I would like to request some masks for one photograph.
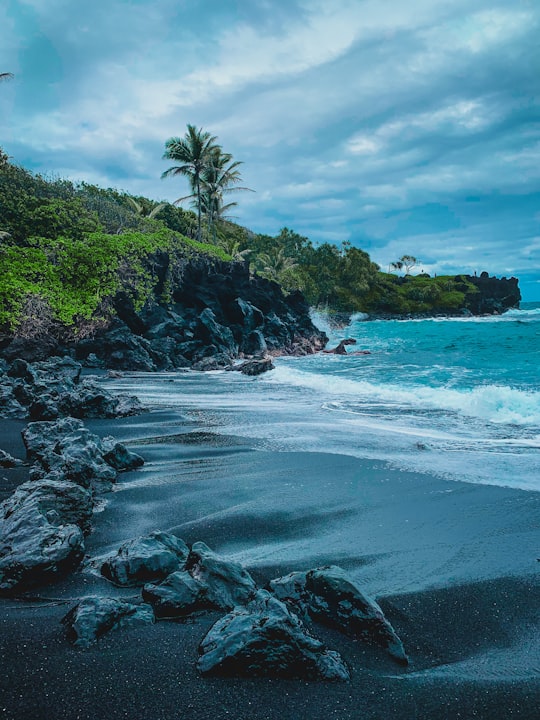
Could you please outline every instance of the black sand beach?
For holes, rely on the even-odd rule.
[[[86,544],[92,558],[116,548],[121,541],[155,529],[172,530],[188,542],[202,540],[217,551],[243,563],[261,585],[277,575],[330,563],[342,566],[370,594],[376,596],[410,654],[410,666],[403,670],[380,651],[318,626],[312,631],[331,648],[339,651],[351,668],[351,683],[204,679],[196,672],[197,645],[220,613],[202,615],[186,622],[165,622],[110,633],[88,650],[73,649],[64,638],[60,619],[81,595],[136,595],[136,589],[120,590],[85,570],[27,599],[2,599],[0,714],[11,720],[130,718],[134,720],[232,718],[236,720],[352,718],[537,718],[540,705],[539,583],[537,549],[540,496],[533,492],[445,481],[428,475],[405,472],[349,457],[316,453],[274,453],[250,449],[242,439],[223,437],[163,411],[121,420],[87,422],[99,435],[113,434],[146,458],[144,468],[121,476],[117,489],[106,497],[105,508],[95,515],[95,529]],[[1,448],[23,458],[20,422],[2,421]],[[26,469],[2,470],[1,490],[4,497],[23,479]]]

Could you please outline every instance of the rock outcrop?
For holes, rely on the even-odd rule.
[[[120,546],[116,554],[105,560],[101,566],[101,574],[109,580],[119,586],[141,586],[146,583],[160,581],[178,569],[184,567],[189,554],[189,548],[182,540],[169,533],[156,531],[147,536],[128,541]]]
[[[53,357],[46,361],[31,364],[22,359],[15,359],[0,380],[0,416],[6,417],[27,418],[35,420],[50,420],[66,416],[81,418],[110,418],[127,416],[142,412],[143,408],[136,397],[114,396],[92,380],[81,378],[82,365],[68,357]]]
[[[66,637],[76,646],[86,648],[92,645],[102,636],[112,630],[124,627],[143,624],[151,624],[155,621],[152,609],[149,605],[131,603],[126,600],[102,597],[87,597],[69,611],[62,621],[66,629]]]
[[[325,625],[335,628],[348,635],[383,647],[398,663],[407,664],[408,660],[401,641],[379,606],[373,599],[363,593],[351,580],[342,569],[336,566],[328,566],[304,572],[294,572],[288,575],[271,581],[268,586],[277,598],[285,602],[297,612]]]
[[[245,677],[278,677],[290,679],[348,680],[350,675],[343,661],[337,652],[327,650],[325,646],[309,634],[297,617],[290,612],[284,604],[265,591],[260,591],[246,607],[237,607],[213,626],[200,644],[198,668],[203,675],[211,675]]]
[[[331,680],[349,680],[349,671],[338,653],[329,650],[306,629],[302,620],[319,622],[355,638],[383,647],[394,659],[403,664],[408,662],[402,643],[376,602],[362,593],[340,568],[334,566],[319,568],[305,572],[294,572],[270,582],[268,591],[259,589],[250,574],[240,565],[216,554],[202,542],[195,542],[191,549],[176,536],[157,531],[150,535],[124,543],[116,554],[101,564],[102,573],[118,585],[139,585],[147,575],[162,575],[173,568],[162,581],[146,583],[142,590],[143,607],[151,607],[156,621],[184,618],[198,612],[221,609],[229,612],[214,624],[200,644],[198,668],[203,675],[250,677],[274,677]],[[91,631],[70,631],[80,644],[90,644],[101,631],[94,632],[93,627],[108,629],[116,624],[117,609],[109,598],[103,607],[91,600],[83,606],[85,624]],[[71,629],[82,610],[75,608],[68,616]]]
[[[256,276],[251,276],[245,263],[210,262],[195,258],[186,265],[182,278],[176,280],[170,303],[166,305],[153,301],[136,313],[130,298],[123,293],[115,299],[116,318],[109,328],[95,337],[72,344],[66,351],[73,352],[81,362],[110,368],[145,371],[191,367],[198,370],[212,370],[227,367],[236,357],[251,357],[263,354],[308,354],[322,349],[328,339],[313,324],[309,316],[309,308],[300,292],[285,296],[277,284]],[[157,287],[163,287],[167,265],[166,261],[158,268]]]
[[[518,284],[518,279],[514,277],[508,278],[490,277],[487,272],[483,272],[478,276],[464,275],[465,279],[477,288],[477,293],[471,293],[466,296],[466,307],[473,315],[500,314],[509,309],[518,307],[521,300],[521,295]],[[458,275],[455,280],[460,280]]]
[[[69,417],[54,421],[44,421],[29,423],[22,433],[28,459],[36,463],[30,475],[34,479],[46,476],[61,477],[98,492],[109,491],[116,480],[118,471],[133,469],[143,464],[143,458],[127,450],[122,443],[118,443],[111,438],[103,440],[89,431],[79,419]]]
[[[142,459],[110,437],[103,441],[88,431],[79,419],[65,418],[61,420],[30,423],[23,432],[28,459],[35,463],[30,472],[30,481],[22,484],[0,507],[0,593],[13,594],[53,581],[78,566],[85,554],[84,535],[89,532],[96,494],[110,489],[119,471],[136,468],[143,463]]]

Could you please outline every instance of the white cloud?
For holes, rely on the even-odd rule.
[[[467,50],[474,54],[478,54],[498,45],[514,40],[527,31],[534,20],[533,13],[524,9],[501,7],[471,13],[451,21],[440,27],[429,29],[425,34],[428,45],[432,48],[455,51]]]
[[[183,134],[187,122],[209,129],[241,161],[245,184],[258,192],[239,196],[238,218],[257,231],[274,232],[286,224],[316,239],[340,242],[351,237],[369,249],[388,243],[388,259],[447,243],[455,254],[455,266],[489,256],[483,240],[499,234],[499,221],[489,215],[498,198],[535,193],[540,179],[540,134],[535,123],[532,65],[536,59],[539,13],[532,5],[513,5],[504,0],[339,0],[277,0],[248,6],[238,2],[234,14],[224,2],[217,17],[197,15],[204,3],[184,3],[173,0],[138,1],[104,0],[83,4],[67,0],[19,0],[34,11],[40,30],[63,61],[63,76],[54,79],[60,103],[50,111],[36,101],[31,105],[32,68],[0,92],[0,141],[15,143],[23,158],[35,158],[41,168],[68,173],[72,177],[171,200],[183,193],[178,182],[158,180],[167,163],[161,160],[165,138]],[[463,215],[464,230],[454,234],[431,232],[428,218],[423,232],[408,224],[407,213],[426,204],[449,205],[466,192],[498,196],[486,205],[485,227]],[[532,230],[534,208],[522,222],[523,210],[510,212],[502,221],[508,245],[515,245],[518,224],[525,260],[533,262],[538,224]],[[24,61],[27,40],[12,23],[7,39],[14,46],[18,39]],[[16,70],[5,47],[0,48],[0,70]],[[18,90],[26,83],[26,105],[17,106]],[[0,26],[4,29],[5,11],[0,7]],[[12,101],[11,130],[6,120]],[[439,260],[452,264],[452,256]]]

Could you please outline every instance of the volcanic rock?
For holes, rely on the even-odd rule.
[[[178,571],[170,574],[160,584],[148,584],[143,587],[142,596],[145,601],[152,605],[156,618],[169,618],[186,616],[198,610],[205,609],[212,606],[207,599],[207,586],[194,578],[187,571]]]
[[[206,600],[215,607],[228,610],[238,605],[247,603],[257,591],[257,586],[249,573],[238,563],[226,560],[215,553],[202,542],[196,542],[192,547],[186,565],[186,569],[197,582],[206,587]]]
[[[91,646],[100,637],[114,629],[140,624],[150,624],[154,622],[154,617],[152,609],[149,605],[143,604],[136,605],[124,600],[112,598],[98,597],[87,597],[69,611],[62,621],[66,629],[67,638],[75,645],[84,648]]]
[[[78,566],[84,554],[83,528],[87,527],[91,510],[91,499],[83,489],[72,483],[46,480],[38,484],[29,482],[21,486],[0,508],[0,592],[12,593],[54,580]]]
[[[290,612],[284,604],[265,591],[259,591],[254,599],[245,607],[237,607],[213,626],[200,644],[198,668],[203,675],[253,677],[266,677],[335,680],[348,680],[350,676],[345,664],[337,652],[327,650],[323,644],[309,635],[297,617]]]
[[[145,583],[158,581],[163,579],[176,570],[183,569],[189,554],[189,547],[178,537],[169,533],[157,531],[146,536],[130,540],[121,545],[116,554],[108,558],[101,566],[101,574],[114,583],[121,586],[139,586]]]
[[[315,621],[337,629],[346,634],[382,646],[398,663],[407,664],[408,660],[401,641],[388,621],[379,605],[374,600],[363,593],[351,580],[341,568],[333,566],[314,569],[307,572],[294,572],[288,575],[271,581],[269,587],[276,597],[285,602],[297,611],[308,616]]]

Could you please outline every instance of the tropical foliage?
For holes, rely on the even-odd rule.
[[[172,160],[179,164],[172,166],[162,174],[162,178],[181,175],[187,178],[191,189],[190,194],[177,200],[175,205],[187,200],[193,200],[197,213],[197,239],[202,240],[202,217],[205,216],[207,225],[207,238],[216,243],[218,226],[226,217],[228,210],[237,204],[233,202],[226,204],[223,195],[233,192],[250,190],[239,186],[241,176],[239,168],[242,163],[234,160],[232,155],[223,151],[220,145],[216,143],[217,138],[209,133],[188,124],[185,137],[173,137],[166,141],[164,159]]]
[[[106,319],[111,309],[111,300],[119,290],[128,293],[139,307],[148,299],[155,285],[152,258],[158,250],[169,254],[169,274],[178,276],[187,259],[194,255],[221,260],[230,258],[222,248],[198,242],[188,235],[195,235],[196,217],[169,204],[159,204],[143,198],[135,198],[111,189],[105,190],[86,184],[77,185],[65,180],[45,178],[6,162],[0,170],[0,329],[19,332],[28,319],[29,308],[39,307],[41,316],[49,315],[52,321],[79,332],[88,323]],[[157,217],[166,216],[168,223]]]
[[[163,174],[184,176],[189,180],[194,211],[86,183],[77,184],[58,178],[46,178],[11,164],[4,153],[0,157],[0,331],[22,331],[38,317],[48,324],[58,323],[78,334],[108,319],[116,292],[128,293],[138,308],[149,299],[156,287],[154,260],[160,253],[168,253],[169,279],[178,278],[189,257],[248,263],[251,271],[280,284],[286,292],[301,290],[310,304],[335,311],[358,311],[396,313],[443,312],[461,308],[477,289],[463,277],[411,276],[410,271],[419,261],[407,254],[391,266],[406,273],[402,276],[382,272],[367,253],[350,243],[314,245],[308,238],[284,227],[276,236],[254,233],[225,217],[235,203],[224,201],[228,194],[242,189],[239,164],[217,144],[215,137],[190,125],[185,137],[167,140],[165,156],[178,162]],[[159,290],[167,300],[167,285]]]

